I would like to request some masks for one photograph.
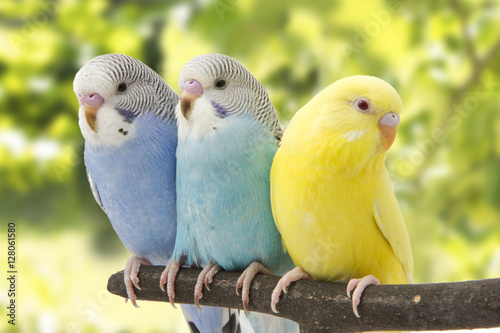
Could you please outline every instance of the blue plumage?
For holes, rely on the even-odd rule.
[[[270,130],[260,122],[244,113],[232,116],[225,123],[217,127],[214,134],[200,139],[193,132],[180,140],[177,152],[177,181],[179,230],[173,259],[179,260],[185,255],[188,265],[213,262],[230,271],[242,271],[254,261],[258,261],[279,275],[294,266],[291,260],[283,250],[280,236],[274,224],[270,205],[269,172],[274,155],[278,147],[277,142]]]
[[[135,130],[139,135],[120,146],[96,146],[87,142],[85,146],[85,162],[89,175],[95,184],[101,204],[122,242],[133,255],[147,260],[154,265],[165,265],[171,256],[175,242],[176,231],[175,154],[177,143],[177,125],[166,118],[162,118],[150,113],[142,113],[134,120]]]

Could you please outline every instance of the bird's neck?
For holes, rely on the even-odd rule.
[[[286,131],[282,144],[282,149],[286,149],[290,153],[295,155],[298,163],[302,163],[319,174],[328,174],[343,178],[362,178],[375,176],[379,176],[386,170],[385,163],[387,153],[377,149],[371,149],[361,142],[348,142],[343,138],[339,136],[333,136],[317,130],[305,128],[299,135],[286,136]]]
[[[86,147],[96,152],[101,152],[112,154],[122,154],[127,151],[133,151],[150,154],[161,154],[166,147],[176,147],[177,143],[177,127],[175,121],[150,113],[145,113],[137,117],[134,121],[133,126],[127,129],[127,133],[122,132],[118,139],[109,142],[106,135],[100,135],[97,133],[89,133],[95,137],[90,138],[86,137]],[[112,132],[120,132],[116,129]]]
[[[316,155],[311,162],[313,168],[316,168],[318,173],[327,173],[334,176],[335,178],[364,180],[362,179],[372,179],[381,176],[386,170],[385,162],[387,153],[379,153],[372,156],[364,156],[349,149],[344,146],[340,147],[330,146],[323,150],[323,155]]]

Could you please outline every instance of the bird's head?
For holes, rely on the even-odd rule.
[[[312,100],[318,113],[321,126],[327,129],[333,136],[338,144],[345,149],[355,155],[362,155],[368,158],[385,153],[391,146],[395,139],[402,109],[402,102],[396,90],[389,84],[383,80],[372,76],[353,76],[336,81],[325,89]]]
[[[279,140],[282,134],[277,114],[263,86],[246,68],[233,58],[220,54],[204,54],[191,59],[182,69],[179,76],[179,84],[181,92],[181,100],[176,114],[179,120],[179,135],[192,131],[196,131],[198,135],[210,135],[216,133],[217,129],[224,125],[235,115],[246,114],[267,125]]]
[[[85,64],[77,73],[74,80],[74,91],[80,104],[79,113],[81,131],[85,139],[92,144],[109,145],[116,145],[131,139],[137,135],[135,121],[138,116],[146,112],[151,112],[175,119],[174,111],[178,98],[175,92],[165,83],[163,79],[150,68],[135,58],[121,54],[106,54],[94,58]]]

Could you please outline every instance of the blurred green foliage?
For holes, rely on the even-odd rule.
[[[500,277],[500,3],[492,0],[413,1],[409,0],[347,1],[310,0],[306,1],[223,0],[177,1],[30,0],[20,1],[7,0],[0,3],[0,207],[3,222],[14,221],[18,224],[21,274],[26,290],[19,298],[21,331],[63,331],[68,332],[133,331],[143,323],[145,314],[167,312],[163,305],[144,305],[151,310],[136,310],[111,300],[101,301],[96,317],[86,316],[84,310],[69,315],[67,308],[86,304],[85,295],[99,296],[109,274],[122,268],[127,254],[104,215],[94,201],[87,183],[82,156],[83,140],[78,127],[77,102],[72,90],[73,76],[84,63],[98,54],[120,52],[139,58],[158,72],[178,91],[177,76],[183,65],[193,56],[209,52],[225,53],[238,59],[266,86],[285,126],[296,111],[319,91],[338,78],[358,74],[376,75],[388,81],[399,91],[405,106],[396,142],[389,155],[388,165],[412,241],[416,266],[415,277],[417,283]],[[167,321],[157,315],[146,330],[186,330],[181,322]],[[111,308],[118,313],[127,313],[126,319],[114,319]],[[70,266],[82,262],[80,269]],[[41,271],[48,281],[41,281]]]

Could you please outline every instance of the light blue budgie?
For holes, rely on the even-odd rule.
[[[160,76],[140,61],[122,54],[109,54],[96,57],[87,63],[75,76],[74,89],[80,103],[79,124],[85,140],[85,163],[89,180],[95,199],[106,213],[118,235],[133,256],[127,261],[124,275],[128,298],[137,306],[133,285],[139,289],[138,273],[141,265],[166,265],[174,248],[176,233],[176,190],[175,181],[177,137],[177,127],[174,110],[180,98]],[[236,332],[240,329],[238,315],[234,310],[215,308],[205,308],[203,313],[194,306],[184,306],[183,311],[193,332]]]
[[[175,296],[174,281],[180,265],[196,265],[204,267],[195,290],[195,304],[202,296],[203,283],[208,287],[214,276],[221,268],[228,271],[243,271],[235,290],[242,288],[242,299],[245,310],[249,301],[249,290],[251,281],[258,272],[281,275],[294,266],[289,256],[284,251],[280,235],[274,224],[270,202],[270,169],[282,132],[277,114],[264,88],[250,72],[233,58],[218,54],[207,54],[196,57],[189,61],[181,71],[179,81],[182,96],[177,112],[179,131],[179,140],[177,152],[177,192],[178,232],[173,256],[162,275],[161,284],[167,283],[167,291],[172,303]],[[285,319],[254,313],[248,316],[255,331],[278,332],[298,331],[298,325]]]

